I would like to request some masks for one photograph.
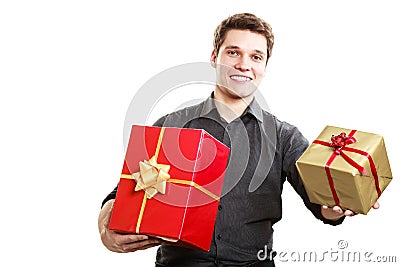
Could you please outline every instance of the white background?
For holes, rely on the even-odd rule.
[[[180,64],[208,60],[212,49],[213,32],[218,23],[229,15],[240,12],[252,12],[270,22],[277,38],[265,80],[260,88],[272,111],[279,118],[297,126],[311,142],[327,124],[377,133],[384,136],[394,177],[393,181],[381,197],[379,210],[347,219],[341,227],[329,227],[315,220],[289,186],[285,186],[283,218],[275,227],[275,251],[336,251],[339,239],[348,241],[348,251],[372,252],[376,255],[400,256],[396,243],[399,239],[397,219],[399,194],[400,128],[398,124],[400,109],[396,93],[400,89],[399,72],[400,59],[398,29],[400,22],[396,1],[199,1],[16,1],[1,1],[0,8],[0,103],[1,129],[0,133],[1,233],[0,266],[153,266],[155,249],[129,254],[111,253],[102,246],[97,230],[97,218],[102,200],[117,183],[124,155],[122,141],[125,114],[135,92],[149,79],[161,71]],[[186,94],[169,105],[158,107],[161,114],[186,101]],[[277,262],[277,266],[313,266],[317,264],[292,262]],[[321,266],[338,265],[327,260]]]

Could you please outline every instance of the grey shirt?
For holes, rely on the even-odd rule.
[[[158,249],[156,262],[162,266],[230,266],[251,264],[257,261],[257,252],[267,246],[269,251],[272,251],[273,231],[273,224],[279,221],[282,216],[282,201],[281,196],[284,182],[287,180],[301,197],[306,207],[313,213],[315,217],[326,223],[334,225],[340,224],[343,220],[333,221],[322,218],[320,205],[314,204],[310,202],[300,177],[295,166],[296,161],[308,146],[308,142],[297,128],[285,122],[280,121],[274,116],[260,107],[256,100],[252,101],[243,114],[238,118],[228,123],[220,116],[214,102],[213,95],[200,104],[182,109],[160,118],[154,125],[158,126],[203,129],[228,146],[231,150],[213,236],[209,252],[167,245],[163,245]],[[103,202],[115,197],[116,189]]]

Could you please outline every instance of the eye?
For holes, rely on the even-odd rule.
[[[259,61],[263,61],[263,57],[259,55],[254,55],[253,58],[254,60]]]
[[[234,50],[228,50],[227,53],[229,55],[238,55],[238,52]]]

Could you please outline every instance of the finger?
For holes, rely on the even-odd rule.
[[[138,250],[143,250],[157,246],[162,245],[162,242],[157,242],[152,244],[146,245],[137,249]]]
[[[380,205],[378,201],[377,202],[376,201],[372,207],[375,209],[379,209]]]
[[[354,212],[350,210],[346,210],[344,213],[345,216],[353,216],[356,214]]]
[[[136,234],[129,234],[128,237],[128,241],[130,241],[126,243],[131,243],[141,241],[150,239],[150,237],[146,235]]]
[[[333,211],[339,214],[343,214],[343,210],[338,206],[334,206],[332,209]]]
[[[125,252],[132,252],[137,250],[141,250],[160,245],[160,241],[156,239],[150,239],[142,241],[141,241],[125,244],[121,246],[121,249]]]
[[[146,235],[127,234],[123,234],[115,232],[113,233],[114,237],[114,241],[115,240],[117,244],[122,245],[147,240],[150,238]]]

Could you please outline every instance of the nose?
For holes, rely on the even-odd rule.
[[[251,69],[250,64],[250,62],[248,56],[243,56],[239,58],[235,65],[235,67],[237,70],[244,71],[249,71]]]

